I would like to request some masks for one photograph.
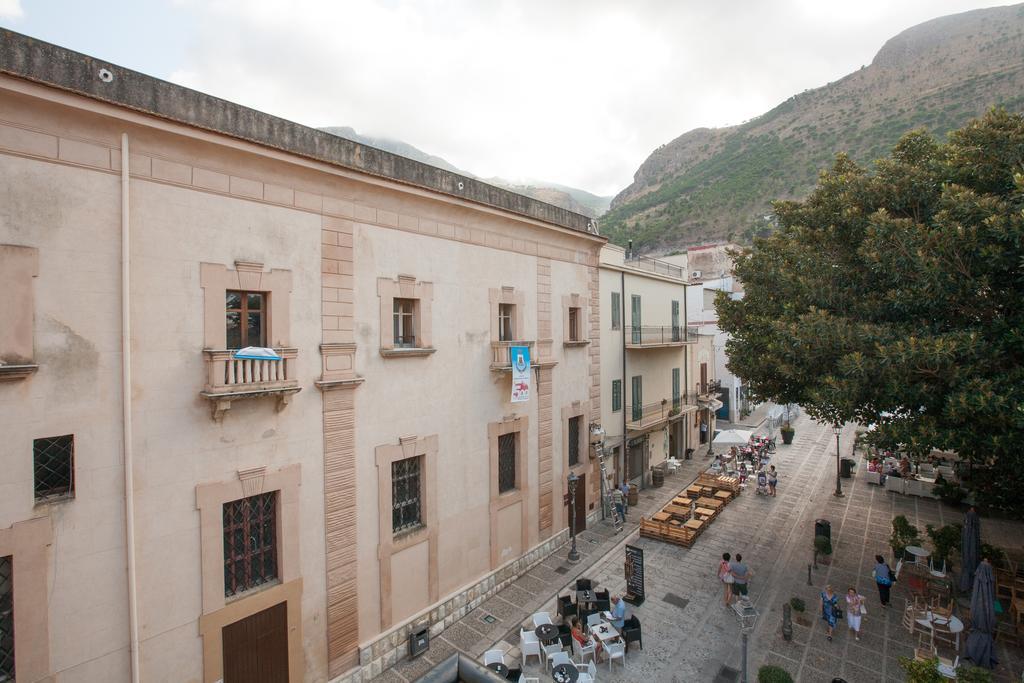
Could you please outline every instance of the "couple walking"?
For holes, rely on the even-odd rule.
[[[717,572],[718,577],[723,584],[723,603],[728,608],[736,598],[748,595],[748,586],[752,573],[748,566],[742,561],[742,555],[737,553],[733,561],[730,553],[724,553]]]
[[[826,637],[828,641],[832,641],[835,626],[839,618],[842,618],[842,612],[839,608],[839,597],[834,593],[831,585],[826,585],[820,596],[820,606],[823,619],[826,623]],[[848,629],[854,632],[856,640],[860,641],[861,624],[862,616],[867,613],[865,606],[865,597],[859,594],[855,587],[850,586],[844,599],[847,605],[846,616]]]

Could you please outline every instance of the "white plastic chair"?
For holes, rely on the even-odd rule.
[[[571,659],[568,654],[563,651],[560,651],[553,654],[548,664],[548,668],[552,669],[560,664],[571,664]]]
[[[518,683],[540,683],[540,677],[528,677],[524,674],[521,674]]]
[[[543,646],[544,656],[545,662],[549,665],[552,657],[559,653],[563,652],[561,644],[557,642],[552,644]]]
[[[532,617],[535,628],[545,624],[552,624],[550,613],[546,612],[535,613]]]
[[[941,568],[937,567],[933,561],[929,558],[929,566],[930,574],[937,577],[946,577],[946,564],[945,560],[942,561]]]
[[[504,652],[499,649],[492,649],[494,650],[489,650],[484,653],[484,666],[494,663],[504,664]]]
[[[625,668],[625,656],[626,652],[624,643],[620,642],[609,642],[605,644],[605,650],[608,656],[609,672],[611,669],[612,661],[616,659],[620,659],[624,668]]]
[[[522,665],[524,669],[527,663],[527,658],[531,656],[538,656],[538,665],[543,663],[545,655],[542,650],[540,642],[535,638],[531,641],[521,639],[520,646]]]
[[[574,651],[580,661],[584,661],[584,658],[589,655],[592,661],[595,657],[596,647],[596,641],[592,639],[590,640],[590,644],[586,646],[581,645],[574,637],[572,640]]]
[[[597,625],[599,625],[603,621],[600,613],[593,613],[588,615],[587,620],[587,624],[588,628],[592,628]]]
[[[944,677],[953,680],[957,679],[957,670],[959,663],[959,657],[957,656],[951,661],[940,656],[937,671]]]
[[[580,663],[574,664],[580,673],[576,683],[595,683],[597,676],[597,668],[595,663],[592,661],[586,664]]]

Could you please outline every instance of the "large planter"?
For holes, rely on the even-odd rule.
[[[784,429],[780,431],[782,438],[784,444],[789,445],[791,444],[795,435],[795,430],[791,429],[787,430]]]

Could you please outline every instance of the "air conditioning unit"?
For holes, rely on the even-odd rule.
[[[691,276],[693,278],[700,278],[702,275],[702,271],[698,270],[694,271],[692,271]]]

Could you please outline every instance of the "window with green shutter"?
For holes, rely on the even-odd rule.
[[[612,381],[612,408],[613,412],[619,412],[622,408],[622,380],[617,379]]]
[[[615,330],[620,329],[621,323],[621,296],[619,292],[611,292],[611,329]]]

